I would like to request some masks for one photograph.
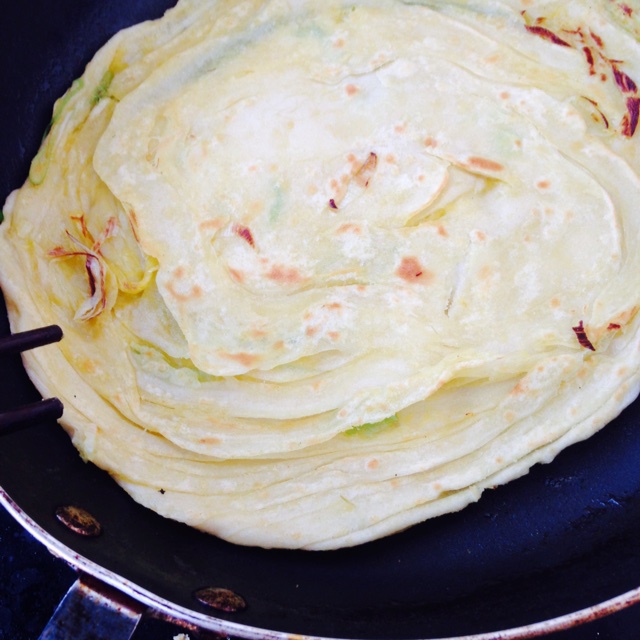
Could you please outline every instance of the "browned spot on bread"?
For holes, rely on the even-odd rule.
[[[198,228],[203,231],[210,230],[219,230],[225,223],[224,219],[218,218],[211,218],[203,221],[199,223]]]
[[[399,266],[396,270],[396,275],[408,282],[427,281],[433,278],[433,274],[425,269],[424,268],[416,257],[412,256],[403,257]]]
[[[210,436],[208,436],[199,439],[199,443],[205,445],[216,445],[221,443],[221,440],[218,438]]]
[[[438,235],[439,235],[443,237],[448,237],[449,235],[446,229],[443,225],[439,225],[437,228]]]
[[[229,274],[233,280],[240,284],[244,283],[244,274],[241,272],[235,269],[231,268],[228,269]]]
[[[135,239],[139,243],[140,241],[138,230],[138,225],[137,218],[132,208],[129,212],[129,221],[131,229]]]
[[[305,334],[309,337],[311,337],[317,334],[319,330],[318,327],[314,326],[308,326],[305,331]]]
[[[468,165],[474,168],[486,171],[498,172],[504,170],[504,166],[498,162],[482,157],[473,156],[468,159]]]
[[[368,469],[372,470],[376,469],[379,465],[379,463],[378,459],[374,458],[368,461],[366,465]]]
[[[252,367],[259,361],[259,357],[255,355],[248,353],[242,352],[236,353],[220,352],[221,356],[227,359],[235,361],[246,367]]]
[[[357,234],[361,234],[362,230],[360,226],[354,223],[344,223],[337,229],[337,233],[346,233],[348,232]]]
[[[324,308],[332,310],[337,310],[341,309],[343,305],[341,303],[335,302],[331,302],[333,303],[328,303],[323,305]]]
[[[276,264],[272,266],[270,270],[266,275],[266,277],[277,282],[280,282],[284,284],[293,284],[301,282],[303,279],[298,270],[294,268]]]
[[[516,396],[525,394],[527,392],[527,388],[526,384],[521,381],[520,381],[512,388],[511,393],[512,395]]]
[[[92,360],[88,358],[82,358],[78,360],[77,359],[76,364],[77,368],[84,373],[88,373],[90,374],[95,373],[97,369],[96,367],[96,363]]]
[[[353,96],[359,92],[359,88],[355,85],[351,84],[347,84],[345,88],[345,91],[349,97]]]
[[[339,339],[340,335],[340,333],[336,331],[331,331],[326,335],[328,335],[330,339],[335,341]]]
[[[631,318],[635,316],[638,311],[638,307],[635,306],[630,309],[619,314],[613,319],[610,324],[618,325],[623,326],[629,322]]]
[[[430,147],[434,147],[434,148],[438,146],[438,143],[436,139],[430,136],[427,136],[424,140],[424,142],[425,146]]]
[[[551,186],[549,181],[547,180],[540,180],[537,184],[536,186],[541,189],[547,189]]]
[[[491,278],[494,272],[493,268],[489,265],[485,265],[479,270],[478,275],[481,280],[486,280]]]
[[[203,293],[202,289],[197,285],[192,286],[190,290],[186,292],[177,291],[172,281],[166,285],[168,291],[177,301],[184,302],[202,297]]]

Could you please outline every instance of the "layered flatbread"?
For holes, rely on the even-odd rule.
[[[373,540],[476,501],[485,488],[509,481],[604,426],[637,395],[640,376],[640,164],[637,129],[640,105],[639,7],[613,1],[309,0],[182,0],[161,19],[124,30],[106,44],[55,107],[52,124],[23,187],[8,197],[0,230],[0,280],[14,332],[54,323],[64,328],[63,342],[25,354],[26,369],[43,394],[59,396],[66,408],[61,422],[83,457],[106,469],[137,501],[163,514],[243,545],[329,550]]]

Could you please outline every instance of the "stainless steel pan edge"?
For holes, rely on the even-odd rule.
[[[0,486],[0,502],[16,520],[54,555],[69,564],[82,574],[86,574],[98,581],[98,585],[92,585],[88,588],[100,589],[100,583],[104,583],[149,608],[147,615],[158,616],[172,621],[183,626],[208,630],[222,635],[255,640],[351,640],[273,631],[244,625],[197,613],[161,598],[79,554],[58,540],[42,528],[19,507]],[[471,635],[428,638],[422,640],[515,640],[536,638],[577,626],[614,613],[640,602],[640,587],[588,608],[548,620],[511,629]],[[112,636],[111,640],[126,640],[129,636],[120,638]],[[81,636],[76,636],[76,640],[82,640]]]

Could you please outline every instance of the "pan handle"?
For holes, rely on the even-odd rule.
[[[130,640],[145,608],[144,606],[91,577],[82,575],[78,578],[68,591],[40,636],[39,640],[120,640]]]

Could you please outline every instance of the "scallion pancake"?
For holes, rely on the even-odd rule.
[[[23,187],[8,197],[0,230],[0,281],[14,332],[54,323],[63,327],[64,341],[25,354],[26,368],[42,394],[59,396],[66,408],[61,422],[84,458],[107,470],[136,500],[160,513],[239,544],[327,550],[367,542],[476,501],[484,489],[509,481],[603,427],[637,396],[640,380],[640,161],[636,133],[640,108],[640,13],[627,4],[599,1],[314,0],[182,0],[162,18],[122,31],[103,47],[54,108],[52,124]]]

